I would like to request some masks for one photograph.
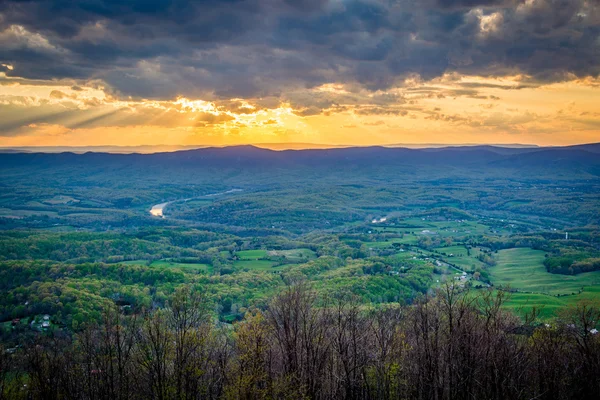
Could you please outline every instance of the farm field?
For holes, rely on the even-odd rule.
[[[497,265],[489,268],[490,278],[495,286],[509,286],[513,289],[525,292],[532,292],[553,295],[570,295],[579,292],[582,288],[600,286],[600,271],[591,272],[574,275],[549,274],[543,264],[544,256],[544,251],[522,248],[499,250]]]
[[[443,254],[449,257],[465,257],[469,254],[465,246],[455,245],[454,246],[440,247],[432,249]]]
[[[396,238],[384,241],[371,242],[367,242],[363,243],[368,247],[366,248],[381,249],[390,247],[395,243],[403,243],[403,238]]]
[[[565,310],[569,307],[574,307],[582,301],[586,301],[597,302],[600,297],[600,286],[589,286],[584,288],[583,292],[573,295],[567,295],[558,297],[551,295],[535,293],[512,293],[508,294],[508,299],[505,304],[505,308],[520,316],[524,316],[529,313],[535,308],[539,316],[539,318],[546,321],[551,320],[560,315],[561,310]]]
[[[301,248],[300,249],[282,250],[274,250],[268,251],[267,255],[271,257],[284,257],[288,260],[298,262],[306,262],[313,259],[317,257],[315,252],[309,249]]]
[[[450,246],[433,249],[438,253],[441,253],[444,260],[454,265],[463,270],[472,272],[478,269],[486,268],[486,264],[481,261],[477,258],[481,252],[480,248],[474,247],[470,249],[470,254],[464,246]]]
[[[246,250],[242,251],[239,251],[234,254],[239,257],[242,260],[257,260],[261,258],[263,258],[267,256],[267,251],[265,250]]]
[[[42,202],[51,205],[65,205],[71,203],[75,203],[79,202],[79,200],[72,198],[74,197],[68,196],[59,195],[49,199],[42,200]]]

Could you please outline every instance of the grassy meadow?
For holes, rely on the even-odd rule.
[[[524,248],[500,250],[498,256],[497,265],[489,269],[492,282],[497,286],[510,286],[510,288],[525,292],[532,292],[553,295],[569,295],[576,294],[584,288],[590,286],[600,286],[600,271],[591,272],[574,275],[564,275],[548,273],[543,265],[544,255],[543,251]]]

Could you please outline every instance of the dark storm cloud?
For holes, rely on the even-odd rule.
[[[443,8],[470,8],[474,7],[497,6],[504,6],[521,2],[524,0],[433,0],[433,3]]]
[[[123,1],[111,0],[56,1],[46,0],[3,0],[0,4],[0,63],[14,68],[2,67],[3,74],[31,79],[65,79],[105,81],[116,95],[151,98],[171,98],[178,95],[209,98],[285,97],[286,91],[315,87],[325,83],[352,83],[374,91],[400,84],[403,79],[415,73],[428,80],[450,72],[494,76],[519,73],[531,75],[534,81],[561,81],[569,74],[580,76],[598,76],[600,69],[600,3],[596,0],[537,0],[528,2],[516,0],[294,0],[222,0],[218,1],[148,0]],[[313,104],[305,103],[303,113],[314,113]]]

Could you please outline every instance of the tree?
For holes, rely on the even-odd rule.
[[[237,361],[232,372],[233,378],[232,383],[226,390],[226,397],[233,399],[263,399],[268,398],[270,393],[273,389],[271,386],[269,366],[270,362],[270,350],[271,346],[268,326],[266,325],[264,317],[259,311],[254,314],[247,313],[244,321],[236,325],[235,330],[235,337]]]
[[[174,354],[173,365],[174,370],[175,398],[197,398],[200,391],[198,384],[200,376],[203,372],[201,367],[206,356],[205,347],[210,328],[207,303],[202,292],[193,290],[188,284],[177,289],[170,301],[167,316],[167,322],[174,339]]]
[[[147,316],[138,337],[137,358],[137,362],[142,371],[142,376],[140,376],[141,383],[140,387],[144,392],[147,397],[162,400],[166,400],[172,398],[174,394],[172,383],[173,372],[172,369],[172,358],[175,353],[175,346],[174,335],[168,328],[168,313],[162,309],[152,314]]]

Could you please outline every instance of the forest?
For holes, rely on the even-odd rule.
[[[505,293],[486,291],[475,295],[447,285],[436,291],[433,297],[421,296],[409,307],[391,305],[366,309],[354,295],[321,296],[301,281],[287,287],[274,297],[265,310],[250,310],[244,320],[230,328],[213,323],[202,291],[183,286],[177,289],[164,308],[139,315],[124,315],[113,306],[105,309],[100,320],[73,336],[59,335],[33,339],[15,352],[0,352],[0,394],[5,398],[59,399],[64,398],[109,399],[275,399],[358,399],[367,398],[390,399],[475,399],[541,399],[594,398],[600,389],[597,370],[600,365],[600,336],[589,332],[600,322],[600,308],[585,302],[564,310],[555,323],[536,326],[531,323],[535,316],[522,320],[503,310]]]

